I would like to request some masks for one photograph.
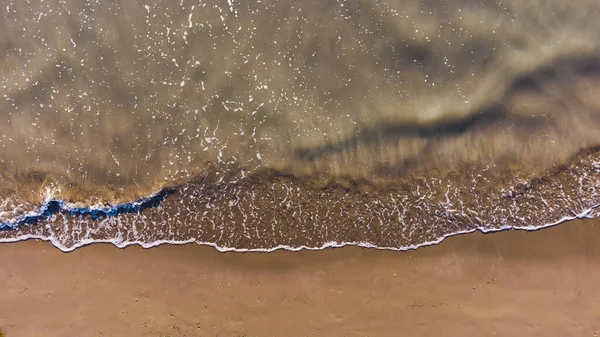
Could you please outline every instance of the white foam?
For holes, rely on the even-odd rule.
[[[26,235],[10,238],[0,238],[0,243],[16,242],[33,239],[51,242],[55,247],[64,252],[71,252],[81,247],[96,243],[109,243],[119,248],[124,248],[131,245],[138,245],[146,249],[156,247],[164,244],[175,245],[182,245],[191,243],[195,243],[202,246],[210,246],[221,252],[237,252],[241,253],[250,252],[258,252],[269,253],[279,250],[294,251],[309,250],[314,251],[323,250],[329,248],[339,248],[347,246],[353,246],[380,250],[399,251],[404,251],[415,250],[422,247],[430,246],[439,244],[447,238],[454,236],[468,234],[479,231],[485,234],[509,230],[536,231],[545,228],[551,227],[569,221],[577,219],[590,219],[595,217],[593,211],[600,206],[599,203],[579,213],[575,213],[571,216],[566,216],[555,222],[537,226],[530,225],[521,227],[511,226],[505,226],[494,228],[486,228],[482,225],[475,228],[446,234],[437,239],[417,244],[397,247],[378,246],[368,242],[353,241],[343,242],[327,242],[320,246],[313,247],[304,245],[296,246],[283,245],[267,248],[241,248],[221,246],[211,242],[203,242],[192,239],[179,241],[173,240],[159,240],[151,242],[145,242],[137,240],[133,241],[122,241],[117,238],[96,240],[90,239],[84,239],[69,247],[64,246],[57,238],[38,235]]]

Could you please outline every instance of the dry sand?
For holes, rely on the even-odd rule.
[[[0,274],[0,325],[8,337],[31,336],[599,336],[600,330],[600,220],[585,220],[572,222],[537,232],[505,232],[485,235],[480,233],[450,238],[439,245],[408,252],[394,252],[347,248],[313,252],[257,254],[219,253],[211,248],[194,245],[180,246],[163,246],[147,250],[135,246],[121,250],[109,245],[97,244],[65,254],[46,243],[33,241],[0,245],[2,264]]]

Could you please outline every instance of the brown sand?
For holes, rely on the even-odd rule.
[[[537,232],[507,232],[485,235],[477,233],[448,239],[439,245],[409,252],[394,252],[347,248],[313,252],[258,254],[217,253],[214,249],[195,245],[159,247],[147,250],[137,247],[121,250],[109,245],[97,244],[65,254],[46,243],[33,241],[0,245],[2,264],[0,274],[0,325],[9,337],[30,336],[441,336],[600,336],[600,246],[600,220],[585,220],[572,222]]]

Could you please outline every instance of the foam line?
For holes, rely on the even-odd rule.
[[[209,246],[214,248],[220,252],[236,252],[240,253],[253,252],[269,253],[279,250],[293,251],[294,252],[304,250],[318,251],[330,248],[341,248],[347,246],[353,246],[372,249],[395,251],[408,251],[439,244],[447,238],[455,236],[469,234],[477,231],[486,234],[510,230],[531,231],[536,231],[576,219],[591,219],[596,217],[592,215],[593,209],[600,208],[600,204],[596,204],[578,213],[574,213],[570,216],[566,216],[554,222],[538,226],[532,225],[520,227],[512,226],[506,226],[494,228],[487,228],[484,226],[479,226],[472,229],[459,231],[444,235],[434,240],[412,245],[396,247],[378,246],[368,242],[353,241],[349,242],[327,242],[320,246],[308,246],[304,245],[298,246],[279,245],[274,247],[260,248],[250,248],[252,249],[221,246],[211,242],[202,242],[198,241],[194,238],[180,241],[172,240],[159,240],[151,242],[135,241],[122,241],[115,238],[111,239],[98,239],[100,240],[86,239],[81,241],[72,246],[68,247],[63,246],[56,238],[39,235],[23,235],[18,237],[6,238],[0,239],[0,243],[16,242],[34,239],[50,242],[57,248],[64,252],[71,252],[81,247],[96,243],[109,243],[121,249],[133,245],[138,245],[145,249],[156,247],[164,244],[175,245],[181,245],[193,243],[203,246]]]

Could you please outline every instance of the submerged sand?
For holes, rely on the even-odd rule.
[[[600,99],[600,25],[594,16],[600,9],[597,0],[581,0],[573,7],[560,0],[506,0],[501,4],[467,1],[411,0],[343,3],[321,0],[299,4],[273,0],[259,2],[170,0],[84,3],[73,1],[49,1],[8,4],[0,17],[0,114],[6,122],[0,125],[0,243],[44,238],[66,252],[93,242],[110,242],[116,245],[203,242],[225,249],[258,250],[317,248],[350,244],[402,250],[432,243],[452,234],[513,228],[537,229],[569,218],[600,217]]]
[[[579,220],[535,232],[509,231],[492,234],[475,233],[447,239],[439,245],[406,252],[394,252],[355,248],[330,249],[322,251],[259,253],[218,253],[215,249],[192,244],[183,246],[163,246],[146,250],[136,246],[118,249],[111,245],[96,244],[65,254],[46,242],[32,241],[0,245],[3,266],[0,270],[0,325],[9,336],[365,336],[437,336],[441,333],[446,336],[595,336],[600,335],[599,309],[600,283],[600,220]]]
[[[0,211],[13,212],[12,202],[22,207],[37,206],[50,197],[88,204],[127,202],[146,196],[166,186],[175,186],[202,178],[210,164],[222,165],[222,173],[243,176],[265,170],[329,180],[346,177],[371,180],[406,178],[416,170],[426,170],[426,177],[443,179],[446,171],[481,165],[541,175],[554,165],[562,165],[581,150],[599,146],[600,25],[595,14],[600,11],[598,0],[579,0],[574,7],[561,0],[507,0],[502,2],[419,0],[339,2],[324,0],[297,3],[273,0],[259,2],[208,0],[97,2],[49,0],[5,4],[0,15],[0,117],[0,198],[12,199]]]

